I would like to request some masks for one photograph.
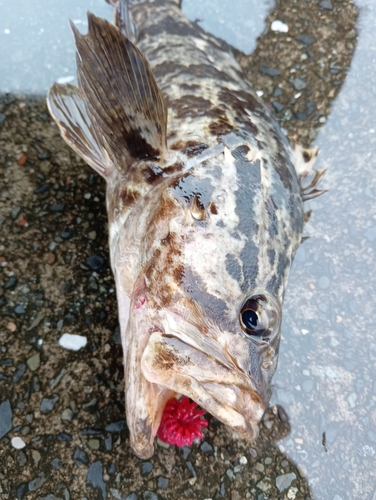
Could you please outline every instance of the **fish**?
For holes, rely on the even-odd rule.
[[[256,440],[259,423],[269,403],[272,378],[277,367],[281,332],[282,305],[291,264],[302,237],[305,219],[304,202],[322,193],[316,186],[325,171],[312,169],[318,150],[291,146],[270,112],[254,91],[228,46],[185,18],[177,0],[121,1],[113,3],[115,10],[114,24],[88,13],[88,33],[83,36],[71,22],[75,39],[78,86],[54,84],[47,95],[48,108],[67,144],[105,179],[111,265],[115,281],[124,365],[126,417],[130,435],[129,444],[136,455],[144,459],[153,456],[155,438],[166,403],[173,397],[186,396],[249,441]]]

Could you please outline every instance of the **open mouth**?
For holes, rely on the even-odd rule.
[[[197,345],[194,338],[187,336],[183,339],[158,331],[152,334],[144,351],[141,362],[141,371],[145,378],[150,382],[174,392],[189,397],[209,413],[225,424],[231,427],[246,439],[252,441],[257,437],[258,429],[257,425],[265,411],[265,405],[260,396],[253,386],[251,380],[232,362],[230,357],[220,350],[209,341],[206,346]]]

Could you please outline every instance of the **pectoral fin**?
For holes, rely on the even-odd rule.
[[[146,59],[140,51],[119,29],[108,22],[89,13],[88,17],[89,27],[88,34],[84,36],[79,33],[76,27],[72,24],[78,53],[77,58],[79,88],[88,109],[89,115],[95,125],[102,145],[108,152],[116,167],[125,173],[131,164],[139,160],[162,160],[167,150],[166,145],[167,111],[166,104]]]
[[[47,103],[50,113],[59,127],[62,136],[69,146],[91,166],[95,170],[101,175],[106,178],[113,164],[110,159],[106,151],[101,145],[96,132],[88,115],[86,107],[78,88],[71,85],[65,85],[55,84],[50,90],[47,97]]]

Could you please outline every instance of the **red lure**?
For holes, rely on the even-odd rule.
[[[203,410],[198,410],[195,402],[190,403],[189,397],[184,397],[180,400],[174,398],[168,401],[165,408],[157,435],[160,440],[169,444],[175,444],[180,447],[187,445],[192,445],[193,440],[204,438],[200,428],[208,426],[208,422],[200,417],[206,412]]]

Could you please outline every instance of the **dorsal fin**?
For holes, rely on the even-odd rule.
[[[76,39],[79,88],[88,110],[89,115],[94,123],[102,146],[106,149],[118,170],[125,172],[132,163],[139,160],[158,160],[163,158],[167,151],[166,143],[167,111],[166,103],[156,82],[148,62],[138,48],[116,27],[88,12],[89,31],[87,35],[81,35],[72,23],[72,28]]]
[[[64,85],[58,84],[54,84],[49,91],[47,98],[47,103],[50,113],[59,127],[61,135],[71,148],[80,156],[95,170],[106,179],[113,165],[106,151],[101,145],[96,132],[87,113],[87,110],[78,88],[68,84]]]
[[[137,26],[131,14],[129,7],[129,0],[120,0],[116,2],[114,14],[114,23],[130,41],[136,44],[137,38],[138,33]]]

